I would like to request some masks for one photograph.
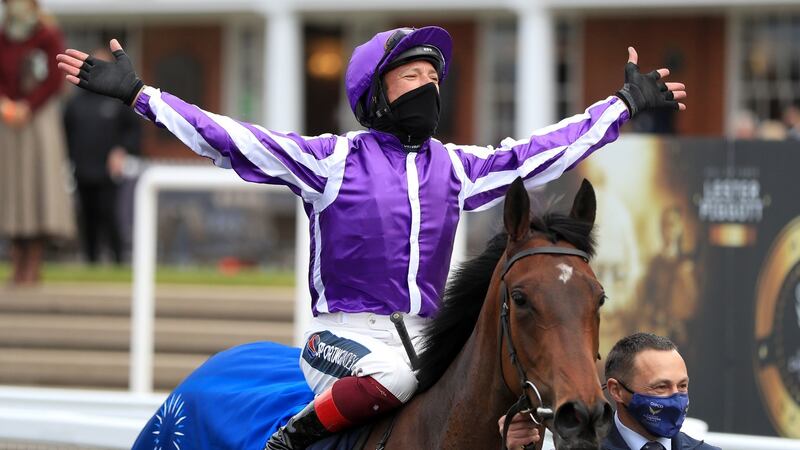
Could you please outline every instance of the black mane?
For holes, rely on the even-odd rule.
[[[474,329],[490,284],[493,272],[505,249],[507,242],[507,234],[503,232],[491,238],[482,254],[460,265],[448,283],[441,306],[437,314],[424,331],[425,343],[419,358],[419,371],[417,375],[419,382],[418,392],[425,391],[436,383],[459,353]],[[532,217],[531,228],[537,235],[544,236],[552,242],[565,241],[593,256],[595,252],[595,244],[592,232],[592,224],[561,214],[549,213],[539,217]]]

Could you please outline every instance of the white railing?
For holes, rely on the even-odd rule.
[[[285,187],[244,182],[231,170],[225,170],[210,166],[152,166],[143,173],[138,181],[135,193],[133,252],[133,290],[131,314],[131,342],[129,388],[132,392],[143,393],[152,392],[153,381],[154,333],[154,298],[157,236],[156,227],[158,207],[158,193],[164,191],[203,191],[232,189],[289,192]],[[309,223],[299,199],[297,205],[295,260],[295,284],[294,343],[299,345],[310,318],[310,295],[307,288],[307,275],[309,259]],[[457,233],[452,262],[457,263],[464,260],[466,244],[466,225],[462,222]]]
[[[703,439],[710,444],[719,447],[724,450],[800,450],[800,439],[790,439],[774,437],[711,432],[708,432]]]
[[[129,388],[133,393],[152,393],[153,383],[154,335],[154,301],[157,231],[158,193],[164,191],[256,190],[288,192],[285,187],[244,182],[231,170],[225,170],[213,167],[177,166],[151,166],[142,174],[137,183],[135,194],[133,241],[133,289],[131,309],[131,328]],[[303,273],[307,268],[308,255],[306,253],[305,262],[299,257],[296,262],[296,274]],[[305,284],[298,283],[297,296],[299,301],[303,294]],[[304,214],[298,214],[297,222],[307,221]],[[296,324],[304,320],[298,320],[297,314],[303,310],[296,308]],[[298,235],[298,240],[305,235],[307,248],[307,232]]]
[[[144,426],[166,397],[166,394],[140,394],[128,392],[73,389],[28,388],[9,386],[0,386],[0,447],[3,440],[12,440],[63,445],[92,446],[115,449],[129,449]],[[707,425],[700,420],[687,418],[683,428],[689,435],[726,450],[800,450],[800,440],[783,439],[772,437],[706,432]],[[545,436],[544,450],[553,450],[552,437],[548,430]]]
[[[17,440],[27,442],[48,443],[121,449],[130,448],[141,430],[166,397],[166,394],[137,394],[128,392],[73,389],[29,388],[10,386],[0,386],[0,440]]]

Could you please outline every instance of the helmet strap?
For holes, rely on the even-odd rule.
[[[382,76],[376,77],[377,81],[376,91],[374,95],[376,96],[376,101],[374,102],[375,108],[373,118],[378,119],[391,114],[391,109],[388,100],[386,96],[385,88],[382,81]]]
[[[391,110],[387,100],[384,86],[382,82],[382,76],[375,76],[373,80],[372,84],[367,96],[364,98],[364,102],[359,102],[356,107],[358,111],[356,115],[360,123],[367,128],[373,128],[377,120],[391,114]]]

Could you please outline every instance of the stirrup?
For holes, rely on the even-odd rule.
[[[271,436],[265,446],[264,450],[293,450],[293,449],[287,437],[284,432],[284,427],[281,427]]]
[[[312,402],[290,419],[287,424],[280,428],[270,437],[265,446],[265,450],[303,450],[312,444],[334,433],[328,431],[320,421],[314,408],[314,402]]]

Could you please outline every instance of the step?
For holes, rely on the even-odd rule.
[[[8,384],[32,386],[47,386],[109,388],[127,389],[129,376],[129,358],[127,352],[34,349],[24,348],[0,348],[0,384]],[[156,390],[170,391],[190,373],[207,359],[209,355],[196,355],[156,353],[154,360],[154,386]]]
[[[182,317],[259,320],[292,321],[294,312],[294,289],[285,287],[246,287],[168,285],[157,287],[155,304],[157,317]],[[78,315],[130,316],[131,286],[118,284],[97,284],[49,283],[38,287],[24,289],[0,288],[0,313],[58,313]]]
[[[69,316],[53,314],[34,314],[2,313],[0,317],[0,347],[119,351],[128,351],[130,340],[130,323],[128,317],[106,316]],[[157,318],[155,322],[155,352],[190,353],[211,354],[233,346],[249,342],[266,340],[287,344],[291,344],[293,337],[293,326],[291,322],[227,320]]]

